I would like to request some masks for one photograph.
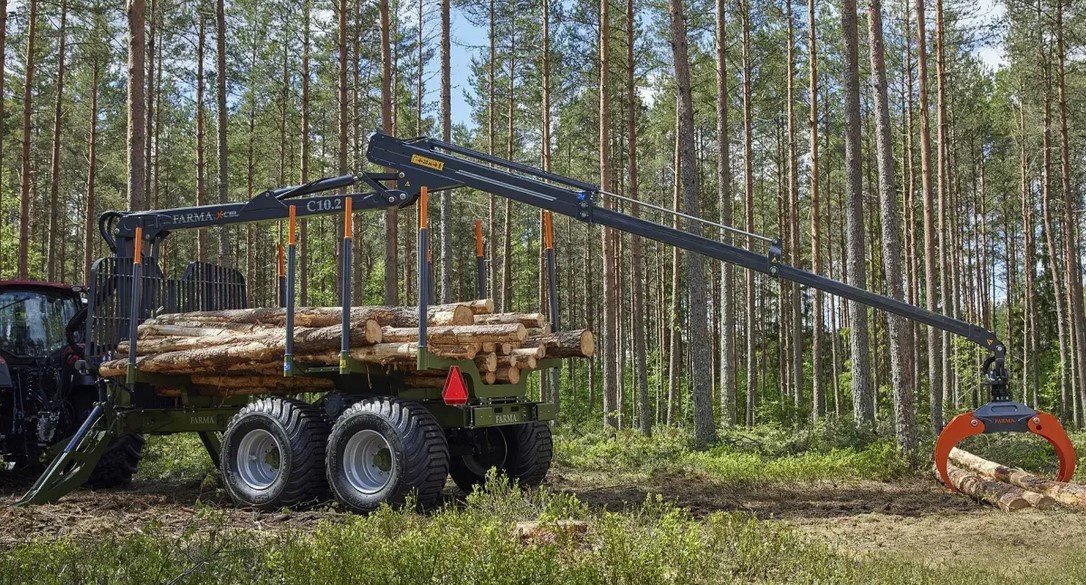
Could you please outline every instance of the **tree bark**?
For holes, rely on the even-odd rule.
[[[0,0],[0,63],[6,63],[7,28],[8,12],[8,0]],[[4,169],[3,144],[3,139],[0,137],[0,169]],[[5,96],[5,75],[0,75],[0,96]],[[5,119],[5,100],[0,99],[0,121]],[[3,196],[3,173],[0,171],[0,208],[2,208]],[[0,261],[3,261],[3,244],[0,242]],[[3,230],[4,218],[0,216],[0,230]],[[5,272],[0,267],[0,277]]]
[[[948,157],[947,106],[946,99],[943,7],[942,0],[935,0],[936,12],[936,75],[937,97],[936,113],[937,119],[937,180],[938,260],[940,268],[940,281],[943,297],[943,313],[956,318],[955,305],[957,297],[951,289],[951,265],[948,259],[951,253],[947,240],[949,234],[947,225],[949,212],[948,203],[950,192],[948,173]],[[948,334],[940,331],[942,353],[941,360],[943,403],[958,406],[958,398],[954,390],[953,371],[951,367],[950,357],[953,351],[953,343]]]
[[[145,180],[144,142],[145,138],[145,11],[144,0],[128,0],[127,11],[129,28],[128,91],[128,187],[129,210],[133,211],[147,209],[146,193],[144,192]]]
[[[91,71],[90,102],[88,122],[88,163],[86,190],[86,204],[84,224],[83,282],[90,285],[91,268],[94,256],[93,252],[97,234],[96,223],[97,219],[96,208],[97,155],[98,83],[100,78],[101,66],[99,59],[99,54],[96,48],[91,60]]]
[[[347,38],[348,4],[347,0],[338,0],[338,29],[337,40],[338,62],[338,108],[339,138],[338,161],[338,174],[343,175],[348,173],[347,155],[348,151],[349,106],[348,99],[348,67]],[[346,193],[346,188],[340,188],[339,193]]]
[[[844,0],[841,9],[844,57],[844,73],[845,161],[846,237],[848,246],[847,277],[849,284],[861,288],[867,288],[866,255],[863,209],[861,123],[860,117],[857,16],[855,0]],[[859,303],[849,301],[852,387],[854,415],[858,423],[865,425],[874,425],[874,404],[871,393],[867,308]]]
[[[196,141],[196,206],[207,204],[206,187],[206,127],[204,107],[205,99],[205,59],[206,25],[205,16],[202,11],[198,10],[197,54],[196,59],[196,96],[195,100],[197,132]],[[207,229],[197,229],[197,258],[199,262],[207,262],[209,251],[209,244],[207,240]],[[302,291],[306,290],[303,283]]]
[[[54,282],[61,281],[57,274],[62,271],[62,267],[58,266],[59,249],[64,246],[63,233],[67,230],[61,230],[58,225],[60,220],[59,199],[61,155],[60,140],[61,127],[63,121],[64,89],[66,66],[67,17],[68,9],[68,0],[62,0],[57,54],[58,62],[50,169],[49,220],[47,234],[48,241],[47,280]]]
[[[717,169],[717,193],[721,224],[731,226],[733,222],[733,198],[731,190],[731,161],[730,150],[728,73],[727,56],[727,25],[726,0],[716,0],[716,34],[715,38],[717,85],[716,91],[717,141],[718,160]],[[720,293],[721,302],[720,311],[721,330],[720,349],[720,365],[721,405],[723,425],[734,426],[736,422],[736,383],[735,290],[734,267],[729,263],[724,263],[721,270]],[[728,245],[732,243],[731,232],[725,230],[721,240]]]
[[[687,28],[685,10],[682,0],[670,0],[671,41],[677,93],[679,122],[679,172],[683,195],[683,212],[690,216],[699,216],[700,207],[697,190],[697,166],[695,148],[694,108],[691,90],[690,64],[687,43]],[[695,365],[711,365],[711,349],[707,325],[708,315],[704,271],[704,258],[697,254],[686,254],[685,267],[687,281],[688,327],[691,363]],[[691,376],[695,449],[705,449],[717,438],[713,414],[711,377],[703,375]],[[687,230],[700,238],[702,230],[700,223],[687,222]]]
[[[745,190],[744,205],[746,231],[753,233],[755,229],[754,220],[753,130],[752,109],[752,87],[751,79],[753,71],[750,34],[751,30],[751,13],[750,0],[741,0],[742,20],[743,94],[744,141],[744,186]],[[753,426],[755,422],[755,385],[757,380],[756,373],[756,329],[751,317],[756,311],[754,271],[746,270],[745,277],[746,309],[748,314],[745,324],[747,341],[746,348],[746,426]],[[753,247],[754,239],[747,237],[747,247]]]
[[[795,128],[794,101],[794,78],[795,58],[793,13],[792,0],[786,0],[787,60],[786,87],[786,111],[788,190],[788,227],[787,231],[789,243],[788,257],[794,266],[802,268],[802,249],[799,222],[799,194]],[[794,405],[797,414],[802,406],[803,372],[803,328],[800,289],[794,282],[787,285],[788,304],[791,313],[790,374]]]
[[[811,252],[812,272],[818,274],[822,270],[821,261],[821,219],[819,207],[820,203],[818,123],[818,88],[816,11],[815,0],[807,0],[807,12],[809,59],[809,97],[810,103],[808,123],[809,136],[810,164],[811,232]],[[824,318],[823,299],[820,291],[812,289],[812,419],[816,421],[823,415],[825,402],[822,371]]]
[[[451,63],[450,0],[440,0],[441,12],[441,47],[440,51],[441,67],[441,100],[441,130],[442,140],[451,141]],[[441,302],[448,303],[453,301],[452,277],[453,273],[452,222],[452,192],[447,190],[440,194],[440,217],[439,228],[440,232]]]
[[[591,331],[581,330],[562,331],[552,334],[546,334],[538,336],[530,336],[522,343],[521,348],[545,347],[545,358],[586,357],[592,357],[595,353],[595,340]]]
[[[384,132],[391,134],[393,130],[392,62],[390,32],[390,17],[389,0],[379,0],[381,47],[381,108],[382,128]],[[399,288],[397,278],[398,254],[398,213],[395,207],[386,210],[384,215],[385,227],[384,272],[384,301],[386,305],[397,305],[399,301]]]
[[[630,245],[632,261],[631,272],[631,297],[633,317],[631,334],[634,354],[640,433],[645,436],[651,435],[653,421],[648,382],[646,339],[648,335],[647,320],[638,317],[645,314],[644,252],[642,238],[633,234]],[[636,15],[634,0],[626,0],[626,101],[627,117],[626,124],[628,190],[627,195],[633,200],[630,207],[630,216],[639,217],[638,136],[638,113],[639,105],[636,93],[636,79],[635,42]]]
[[[302,92],[301,101],[301,130],[300,179],[303,184],[309,181],[309,167],[311,152],[311,144],[310,127],[311,123],[310,104],[310,78],[311,24],[312,0],[304,0],[303,11],[303,45],[301,71]],[[300,268],[300,284],[299,301],[302,306],[308,305],[308,258],[308,221],[303,218],[298,221],[298,264]],[[388,95],[382,92],[382,97]]]
[[[228,163],[229,156],[227,139],[228,123],[226,69],[226,29],[224,0],[216,0],[216,87],[217,113],[218,203],[224,203],[228,201],[229,190],[228,183],[229,178]],[[216,262],[227,267],[233,267],[232,256],[230,252],[230,236],[228,228],[219,227],[219,257]]]
[[[1073,332],[1072,358],[1075,362],[1075,369],[1078,375],[1078,391],[1082,397],[1081,403],[1086,405],[1086,386],[1083,382],[1086,377],[1086,315],[1083,304],[1083,288],[1080,265],[1076,213],[1080,206],[1081,199],[1071,181],[1070,144],[1068,128],[1068,114],[1065,66],[1066,54],[1064,35],[1064,9],[1062,0],[1056,3],[1057,81],[1061,168],[1061,189],[1063,193],[1063,251],[1066,282],[1070,284],[1067,290],[1069,311],[1071,319],[1069,324]],[[1075,421],[1079,420],[1077,411]]]
[[[20,216],[18,254],[18,278],[27,279],[29,275],[29,227],[30,207],[33,189],[33,180],[31,162],[32,120],[32,105],[35,65],[35,43],[37,34],[38,4],[37,0],[29,0],[29,9],[27,29],[27,42],[23,99],[21,180]]]
[[[923,194],[923,208],[925,304],[928,311],[939,312],[937,258],[938,252],[935,235],[935,203],[931,180],[931,146],[929,113],[925,15],[925,0],[916,0],[918,71],[918,87],[921,172],[921,186]],[[929,399],[933,432],[937,433],[942,430],[944,423],[942,382],[941,333],[934,328],[927,327],[927,338]]]
[[[602,364],[603,376],[604,422],[609,429],[619,428],[618,400],[617,305],[618,300],[616,276],[612,259],[615,254],[614,232],[611,228],[605,227],[601,230],[602,236],[601,260],[603,265],[603,357]],[[612,191],[611,146],[610,63],[610,23],[610,0],[599,0],[599,85],[598,89],[599,139],[598,143],[599,155],[600,187],[602,191]],[[611,209],[611,203],[605,199],[602,205]]]
[[[886,73],[881,0],[870,0],[868,7],[869,41],[875,111],[878,178],[880,196],[882,249],[887,290],[890,297],[900,300],[904,298],[901,262],[901,239],[897,197]],[[901,316],[889,315],[888,320],[891,389],[897,442],[904,452],[911,454],[915,452],[917,439],[915,424],[914,401],[912,391],[911,369],[906,359],[907,346],[906,333],[907,324]]]
[[[1012,512],[1024,509],[1030,508],[1031,504],[1025,495],[1024,490],[1004,483],[990,481],[952,465],[948,465],[948,474],[952,483],[960,492],[974,497],[1006,512]]]

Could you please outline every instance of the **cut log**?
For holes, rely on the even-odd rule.
[[[281,367],[283,350],[256,343],[218,346],[138,357],[137,366],[141,371],[164,374],[190,374],[196,372],[266,372],[271,367]],[[417,359],[418,344],[413,343],[383,343],[367,346],[351,347],[350,356],[364,363],[383,365],[410,363]],[[478,351],[478,344],[430,345],[428,350],[438,356],[456,359],[474,359]],[[298,353],[294,360],[302,364],[333,365],[339,362],[339,351],[325,351],[312,353]],[[127,365],[126,358],[104,362],[99,368],[100,374],[107,377],[125,376]]]
[[[496,354],[492,353],[479,353],[474,360],[478,370],[481,372],[495,372],[498,366],[498,359]]]
[[[150,320],[155,325],[163,325],[205,323],[212,327],[221,327],[225,324],[256,324],[268,326],[284,326],[286,321],[285,308],[257,308],[165,314]],[[418,307],[378,306],[360,306],[351,308],[351,320],[374,319],[382,326],[403,327],[418,327]],[[464,302],[446,305],[429,306],[428,321],[429,325],[474,325],[474,315],[472,307]],[[321,327],[340,324],[342,313],[342,307],[300,307],[295,309],[295,325],[302,327]]]
[[[250,331],[220,330],[219,334],[203,335],[193,337],[172,335],[167,337],[162,337],[140,334],[137,344],[138,355],[147,355],[204,348],[213,346],[248,343],[261,343],[273,348],[285,348],[285,329],[281,327],[261,327]],[[337,325],[316,328],[304,327],[295,329],[295,352],[317,352],[338,348],[341,342],[341,326]],[[351,324],[350,345],[372,345],[382,341],[382,333],[380,325],[372,319],[364,319]],[[128,351],[128,344],[126,340],[118,345],[118,352],[125,355]],[[194,331],[208,332],[213,330],[201,328]],[[144,331],[157,331],[152,328]],[[168,326],[172,331],[175,326]]]
[[[517,384],[520,380],[520,371],[518,368],[509,366],[499,366],[495,372],[495,377],[497,382],[502,383]]]
[[[978,475],[964,470],[952,465],[948,465],[948,474],[953,485],[961,492],[997,507],[1006,512],[1012,512],[1031,507],[1030,501],[1025,497],[1023,489],[1003,483],[985,479]]]
[[[520,369],[537,369],[536,348],[529,348],[527,349],[514,349],[510,355],[506,359],[508,365]]]
[[[482,314],[474,316],[474,321],[476,325],[485,324],[505,324],[518,323],[523,325],[527,328],[537,329],[545,327],[546,319],[544,315],[540,313],[499,313],[497,314]]]
[[[477,299],[476,300],[464,301],[457,303],[459,305],[465,305],[472,311],[473,315],[478,315],[492,313],[494,309],[494,304],[492,299]]]
[[[488,342],[523,342],[527,336],[527,329],[520,323],[506,324],[456,326],[441,326],[427,327],[427,342],[433,344],[479,343]],[[383,327],[382,332],[382,340],[389,342],[403,342],[418,341],[419,331],[417,327]]]
[[[193,375],[191,379],[192,383],[199,386],[226,388],[263,388],[279,390],[292,390],[298,392],[314,391],[331,389],[334,385],[330,379],[311,377],[293,377],[258,375]]]
[[[530,337],[522,343],[522,347],[526,348],[544,346],[547,357],[558,358],[581,357],[589,357],[593,355],[595,350],[594,337],[590,330],[581,330],[561,331],[556,333]]]
[[[950,459],[963,467],[999,481],[1007,483],[1026,490],[1043,494],[1052,498],[1056,503],[1070,508],[1081,509],[1086,509],[1086,485],[1060,482],[1039,477],[1020,469],[1011,468],[985,459],[962,449],[954,448],[950,454]]]

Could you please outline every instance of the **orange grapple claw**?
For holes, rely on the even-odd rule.
[[[934,462],[940,478],[949,489],[957,492],[957,489],[950,480],[947,469],[949,455],[956,444],[968,437],[984,433],[984,423],[973,416],[973,411],[968,411],[954,417],[944,428],[937,439],[934,450]]]
[[[1029,431],[1044,438],[1053,446],[1059,462],[1059,471],[1056,479],[1061,482],[1067,482],[1071,480],[1077,463],[1077,456],[1074,448],[1063,426],[1055,416],[1045,412],[1038,412],[1028,422]]]

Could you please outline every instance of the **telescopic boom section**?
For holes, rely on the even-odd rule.
[[[469,187],[574,218],[592,224],[602,225],[698,253],[702,255],[813,288],[901,316],[965,338],[992,352],[997,369],[1002,370],[1005,347],[992,332],[966,322],[919,308],[901,301],[781,263],[781,246],[774,240],[768,254],[762,254],[620,212],[599,205],[600,197],[611,195],[601,192],[598,186],[568,178],[436,139],[426,138],[401,139],[378,132],[370,136],[367,158],[373,163],[398,170],[401,175],[398,186],[411,196],[424,185],[432,192],[461,187]]]

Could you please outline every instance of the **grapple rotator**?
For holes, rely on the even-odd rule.
[[[1028,432],[1044,438],[1053,446],[1059,462],[1058,481],[1065,482],[1072,478],[1077,460],[1075,449],[1061,423],[1052,414],[1036,410],[1026,405],[1012,400],[1008,387],[1008,375],[1005,367],[1003,346],[997,344],[994,354],[986,359],[982,368],[983,382],[990,390],[991,401],[975,409],[955,416],[944,428],[937,439],[934,450],[934,460],[937,471],[943,483],[952,490],[957,490],[949,478],[947,468],[949,455],[955,445],[968,437],[985,433]]]

